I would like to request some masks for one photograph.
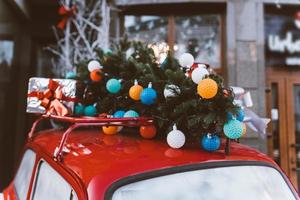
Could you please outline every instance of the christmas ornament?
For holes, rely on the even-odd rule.
[[[186,53],[182,54],[179,58],[179,64],[183,67],[185,67],[190,68],[194,63],[194,57],[189,53]]]
[[[241,107],[238,111],[237,115],[235,117],[232,113],[228,112],[230,113],[227,113],[227,118],[228,120],[233,119],[235,118],[241,122],[243,122],[245,115],[245,113],[243,109]]]
[[[77,75],[76,72],[70,71],[68,73],[67,71],[66,78],[67,79],[76,79]]]
[[[209,74],[208,70],[204,67],[199,67],[197,68],[192,71],[192,76],[191,74],[193,82],[197,84],[207,75],[209,75]]]
[[[103,133],[104,133],[108,135],[113,135],[117,133],[118,131],[118,127],[116,126],[104,126],[102,127]]]
[[[185,136],[179,129],[178,131],[176,125],[174,125],[172,131],[168,133],[167,138],[167,142],[170,147],[173,148],[177,149],[182,147],[185,143]]]
[[[75,110],[74,111],[75,115],[79,115],[79,116],[84,114],[85,107],[81,104],[78,104],[75,106]]]
[[[84,115],[87,116],[93,116],[97,115],[97,110],[95,106],[93,105],[88,105],[90,106],[86,106],[84,109]]]
[[[110,49],[105,49],[104,52],[105,55],[110,56],[112,55],[113,51]]]
[[[121,88],[121,84],[119,80],[115,79],[111,79],[109,80],[108,80],[106,84],[106,88],[110,93],[115,94],[119,92]]]
[[[207,151],[212,152],[217,150],[218,149],[219,149],[221,142],[220,138],[216,135],[206,134],[208,135],[203,136],[202,141],[201,139],[202,148]]]
[[[125,111],[121,110],[119,110],[117,111],[113,114],[114,119],[115,118],[120,118],[124,117]]]
[[[90,73],[90,79],[94,82],[100,82],[102,79],[101,70],[99,69],[97,69],[93,71]]]
[[[243,129],[242,136],[245,136],[247,131],[247,128],[245,123],[242,123]]]
[[[131,87],[129,91],[129,97],[132,98],[132,99],[137,101],[140,100],[140,96],[143,90],[143,87],[138,84],[137,80],[135,80],[134,84],[135,85]]]
[[[143,138],[147,139],[151,139],[155,137],[157,132],[156,127],[154,125],[150,125],[148,126],[141,126],[140,129],[140,134]]]
[[[224,133],[228,138],[233,139],[237,139],[241,137],[243,133],[243,127],[241,122],[235,119],[230,119],[232,120],[229,120],[224,124],[223,129]]]
[[[95,60],[93,60],[88,63],[88,68],[89,72],[93,72],[94,70],[98,70],[102,68],[99,62]]]
[[[143,89],[142,94],[141,92],[140,98],[142,103],[148,105],[154,104],[157,98],[157,94],[155,90],[152,87],[152,83],[150,82],[148,86],[148,88]]]
[[[216,82],[212,79],[208,78],[205,79],[201,80],[198,85],[197,89],[198,93],[201,97],[205,99],[209,99],[214,98],[218,91],[218,86]]]
[[[164,90],[164,97],[167,98],[172,97],[176,97],[178,93],[179,94],[181,92],[179,87],[173,84],[169,85],[167,85]]]
[[[136,111],[132,110],[128,110],[124,115],[124,117],[139,117],[139,115]]]

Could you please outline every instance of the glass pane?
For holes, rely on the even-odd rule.
[[[125,32],[128,37],[129,40],[136,40],[148,43],[154,50],[155,54],[158,59],[159,62],[162,63],[166,57],[169,49],[169,47],[167,43],[167,35],[168,19],[167,17],[159,16],[125,16]]]
[[[13,59],[13,51],[14,45],[13,41],[7,40],[0,40],[0,81],[8,81],[10,76],[10,69],[12,65]]]
[[[19,200],[26,200],[27,196],[27,194],[31,178],[36,157],[36,155],[33,151],[29,150],[27,150],[24,155],[18,171],[14,180],[14,186]]]
[[[166,200],[222,200],[226,199],[231,200],[295,200],[295,197],[287,184],[279,172],[273,168],[261,166],[236,166],[232,167],[214,168],[168,175],[150,179],[126,185],[118,189],[113,195],[112,200]]]
[[[300,168],[300,85],[294,85],[294,105],[295,124],[295,128],[296,146],[295,144],[296,148],[297,166],[297,168]],[[297,175],[298,179],[298,183],[300,183],[300,174],[298,170],[297,169],[298,174]]]
[[[45,162],[42,162],[40,166],[35,186],[34,190],[33,199],[34,200],[66,200],[71,199],[72,195],[72,189],[70,185],[66,182],[64,178],[59,175],[50,165]]]
[[[278,96],[278,84],[274,83],[272,83],[271,89],[272,99],[272,103],[271,101],[272,106],[271,110],[272,120],[272,130],[273,148],[272,147],[273,154],[273,158],[276,162],[276,163],[280,165],[280,146],[279,127],[279,117]]]
[[[200,15],[198,16],[184,16],[175,18],[176,28],[176,39],[174,47],[175,56],[178,57],[185,52],[189,52],[195,57],[195,61],[197,62],[210,64],[213,68],[221,68],[221,15]]]

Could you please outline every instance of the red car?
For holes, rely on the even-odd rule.
[[[5,200],[78,200],[154,200],[226,200],[291,200],[300,199],[292,184],[274,161],[263,154],[255,150],[237,143],[232,143],[230,154],[226,155],[223,149],[213,153],[206,152],[200,149],[199,144],[190,144],[179,150],[169,148],[165,141],[155,140],[145,140],[134,134],[124,131],[116,135],[105,135],[98,128],[73,131],[63,149],[63,159],[54,159],[53,153],[57,151],[57,146],[61,141],[63,130],[49,130],[40,132],[26,144],[23,156],[18,170],[13,181],[4,191],[3,195]]]

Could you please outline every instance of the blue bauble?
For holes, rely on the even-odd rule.
[[[85,107],[81,104],[77,104],[75,107],[74,111],[75,115],[83,115],[84,113]]]
[[[233,139],[237,139],[241,137],[243,133],[243,126],[241,122],[235,119],[230,119],[232,120],[228,120],[224,125],[223,129],[224,133],[228,138]]]
[[[243,109],[239,109],[236,119],[240,121],[241,122],[243,122],[245,115],[245,113]]]
[[[67,78],[65,79],[75,79],[77,76],[76,72],[70,71],[68,72],[67,72],[65,77]]]
[[[106,89],[111,93],[115,94],[119,92],[121,88],[121,83],[116,79],[111,79],[107,81],[106,85]]]
[[[124,115],[124,117],[139,117],[139,115],[136,111],[132,110],[128,110]]]
[[[141,102],[144,104],[149,105],[154,104],[157,98],[157,93],[154,89],[147,87],[149,88],[145,88],[142,92],[140,98]]]
[[[201,141],[202,147],[202,148],[207,151],[212,152],[218,150],[220,146],[221,142],[220,138],[218,136],[214,135],[206,135],[204,136],[203,137]]]
[[[86,106],[84,110],[84,115],[87,116],[93,116],[97,115],[97,111],[96,107],[92,106],[94,105],[88,105],[90,106]]]
[[[117,111],[113,114],[114,119],[115,118],[120,118],[124,117],[125,111],[121,110],[119,110]]]
[[[228,112],[227,115],[227,120],[230,120],[235,118],[233,114],[230,112]]]

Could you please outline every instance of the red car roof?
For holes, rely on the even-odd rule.
[[[85,130],[75,131],[70,135],[67,147],[64,156],[63,166],[71,170],[78,175],[88,189],[89,199],[103,199],[103,195],[110,185],[119,180],[130,176],[147,172],[174,167],[200,163],[230,161],[262,161],[276,166],[275,162],[265,155],[249,147],[235,143],[231,143],[230,155],[226,156],[223,149],[212,153],[202,151],[199,144],[190,144],[182,149],[178,150],[171,149],[165,141],[157,140],[151,140],[141,139],[138,134],[127,134],[121,133],[117,135],[105,135],[98,128]],[[55,149],[60,141],[63,131],[53,130],[49,130],[38,134],[31,143],[40,147],[46,153],[52,156]],[[97,198],[93,198],[93,193],[97,193]]]

